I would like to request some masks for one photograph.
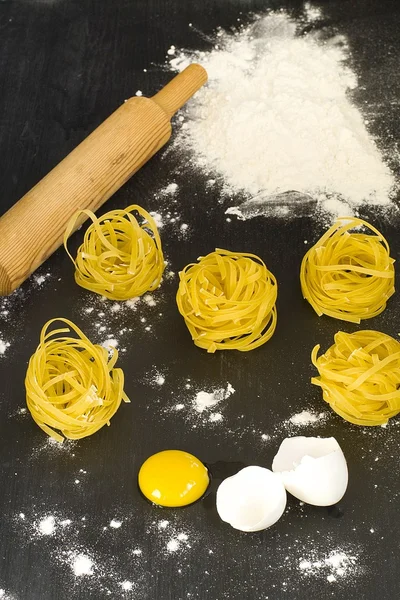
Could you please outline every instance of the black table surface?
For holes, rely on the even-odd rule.
[[[189,234],[182,238],[168,222],[161,233],[170,269],[176,273],[187,263],[219,246],[259,254],[279,280],[278,326],[272,341],[251,353],[221,352],[210,355],[194,346],[175,305],[177,277],[164,282],[155,307],[144,305],[117,313],[74,284],[71,262],[60,248],[37,273],[46,277],[42,284],[32,277],[14,296],[0,302],[0,337],[12,343],[0,359],[1,462],[0,467],[0,588],[9,600],[40,600],[126,598],[157,600],[204,599],[214,600],[283,599],[393,600],[399,597],[399,480],[397,427],[395,421],[387,429],[354,427],[331,412],[309,379],[314,373],[309,353],[316,342],[328,348],[337,329],[376,328],[397,337],[400,331],[398,295],[393,298],[382,315],[359,327],[316,316],[300,295],[298,272],[306,241],[315,241],[325,227],[308,216],[291,221],[260,217],[252,220],[227,222],[217,192],[206,187],[206,177],[189,169],[180,153],[165,149],[154,158],[106,204],[105,210],[137,202],[151,211],[165,205],[157,192],[171,181],[179,182],[176,209],[189,227]],[[137,89],[150,96],[172,77],[163,66],[169,46],[209,49],[208,37],[218,25],[228,28],[250,20],[252,12],[285,7],[295,16],[301,15],[304,2],[269,0],[0,0],[0,198],[3,213]],[[216,486],[220,469],[225,475],[249,464],[269,467],[282,438],[298,431],[281,424],[304,408],[329,412],[329,419],[300,432],[307,435],[335,436],[344,450],[349,465],[349,488],[340,505],[329,509],[304,506],[289,496],[287,512],[273,528],[252,535],[238,532],[218,519],[213,490],[206,500],[180,510],[154,508],[141,497],[136,485],[137,471],[145,458],[161,449],[180,448],[193,453],[214,468]],[[120,357],[131,405],[122,405],[109,426],[94,435],[57,451],[28,415],[19,410],[25,406],[24,377],[28,359],[36,347],[42,324],[54,316],[71,318],[97,343],[101,334],[96,324],[103,311],[106,334],[129,328],[117,338],[126,350]],[[323,8],[324,20],[314,27],[326,27],[348,36],[353,66],[360,80],[353,99],[370,120],[369,128],[382,149],[395,148],[399,132],[400,6],[396,0],[331,0],[312,4]],[[195,391],[225,386],[229,381],[236,391],[222,408],[223,422],[207,425],[187,409]],[[310,556],[325,556],[338,548],[358,558],[349,575],[331,584],[323,568],[310,575],[299,570],[299,562]],[[390,240],[393,258],[399,259],[398,219],[363,211]],[[72,552],[81,552],[93,558],[94,574],[76,578],[69,563]],[[57,526],[53,535],[38,535],[38,522],[47,515],[55,515]],[[189,536],[176,552],[167,552],[167,542],[180,531]],[[165,385],[152,385],[152,377],[156,371],[165,373]],[[123,522],[118,530],[108,525],[113,518]],[[186,405],[182,412],[172,410],[177,401]],[[133,582],[132,590],[123,590],[123,581]],[[71,243],[75,249],[82,234],[77,233]],[[390,166],[399,173],[395,157]],[[170,522],[164,529],[159,526],[161,520]],[[62,527],[59,521],[69,519],[71,523]]]

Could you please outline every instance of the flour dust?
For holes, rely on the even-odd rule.
[[[349,66],[350,54],[346,37],[337,35],[324,39],[314,33],[302,34],[303,22],[295,21],[283,11],[256,18],[252,24],[233,33],[218,29],[210,51],[174,50],[168,58],[170,68],[180,71],[192,62],[200,62],[208,72],[209,82],[185,108],[184,119],[174,144],[177,151],[187,151],[194,168],[220,179],[223,184],[223,194],[231,204],[243,198],[241,205],[230,207],[227,212],[245,220],[263,213],[280,217],[312,215],[319,211],[332,217],[356,214],[360,206],[367,204],[390,210],[395,181],[368,129],[360,110],[351,102],[351,94],[358,86],[356,74]],[[322,18],[319,10],[306,3],[304,20],[313,23]]]

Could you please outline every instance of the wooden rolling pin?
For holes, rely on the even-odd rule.
[[[0,219],[0,295],[10,294],[48,258],[62,243],[64,232],[71,217],[78,209],[96,210],[108,199],[169,140],[172,131],[170,120],[173,115],[207,80],[207,73],[199,64],[192,64],[179,74],[152,98],[138,97],[130,98],[9,210]],[[84,222],[86,216],[82,216],[76,227]]]

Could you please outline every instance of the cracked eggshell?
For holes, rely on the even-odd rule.
[[[247,532],[259,531],[267,528],[274,524],[282,515],[286,506],[286,491],[280,477],[268,469],[256,466],[251,466],[243,469],[235,475],[224,480],[220,485],[217,491],[216,502],[218,513],[221,519],[236,529]]]
[[[299,437],[286,438],[282,443],[273,461],[272,470],[281,475],[283,483],[287,491],[300,500],[311,505],[322,506],[330,506],[340,501],[346,491],[348,482],[348,472],[346,460],[340,447],[335,438]]]

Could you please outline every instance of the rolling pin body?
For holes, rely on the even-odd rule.
[[[170,118],[207,80],[206,72],[198,65],[192,65],[176,77],[162,90],[151,99],[142,97],[131,98],[120,107],[18,202],[0,219],[0,294],[4,295],[12,292],[61,245],[66,226],[73,214],[79,209],[87,208],[95,211],[113,194],[170,139],[171,131]],[[87,217],[83,216],[77,225],[78,228]]]

